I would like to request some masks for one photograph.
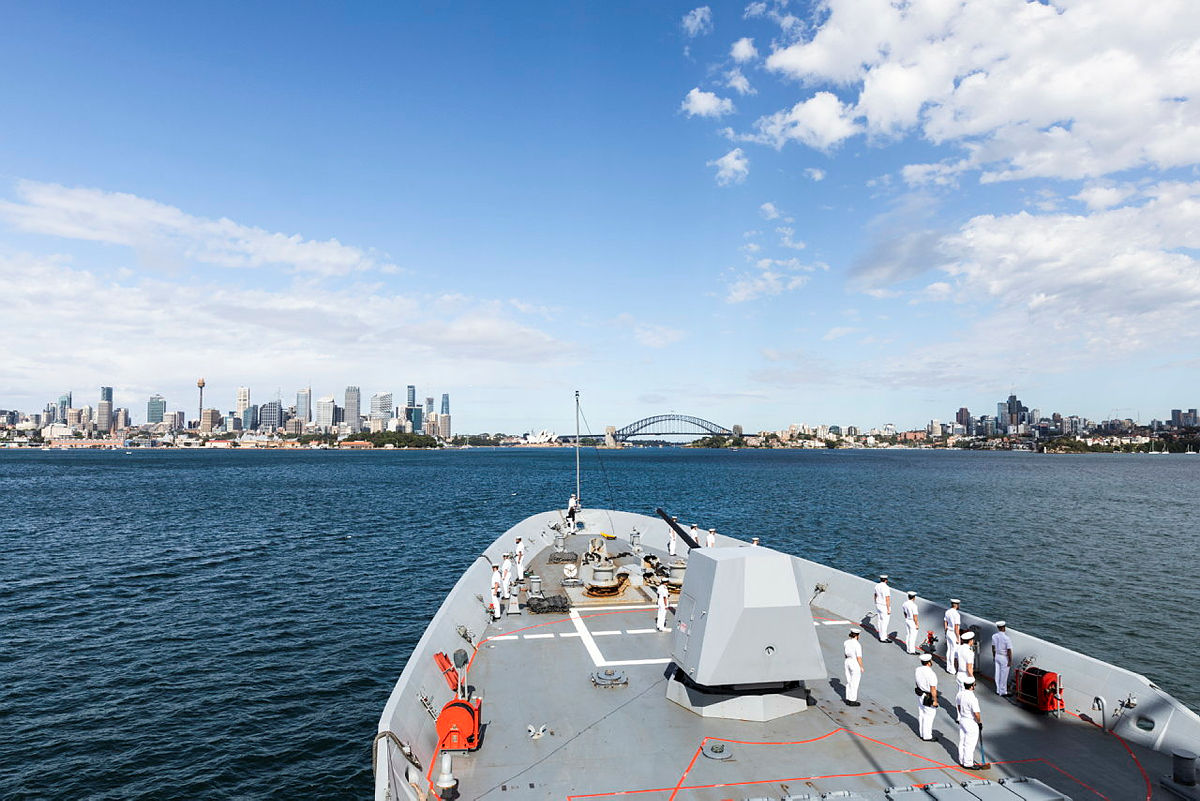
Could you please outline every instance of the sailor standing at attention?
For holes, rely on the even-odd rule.
[[[673,557],[676,556],[676,547],[677,535],[674,526],[669,526],[668,537],[668,554]]]
[[[706,547],[710,548],[715,547],[716,543],[716,532],[715,528],[711,528],[707,530],[706,539]]]
[[[499,620],[500,616],[500,602],[502,581],[498,564],[492,564],[490,596],[491,604],[490,603],[493,620]]]
[[[660,632],[666,631],[666,620],[668,607],[669,593],[669,589],[665,581],[659,584],[657,588],[657,607],[656,630]]]
[[[502,597],[507,600],[510,596],[510,592],[512,576],[512,561],[509,553],[504,553],[502,564],[500,569]]]
[[[698,528],[698,524],[692,523],[689,533],[693,541],[699,544],[701,540],[700,531]]]
[[[954,665],[959,638],[961,623],[961,616],[959,610],[961,601],[955,598],[950,599],[951,606],[944,615],[944,620],[946,651],[945,669],[948,674],[954,675],[957,671]]]
[[[996,691],[999,696],[1008,696],[1008,676],[1012,658],[1012,640],[1006,632],[1006,623],[1003,619],[995,622],[998,632],[991,638],[991,645],[994,667],[994,674]]]
[[[933,725],[939,704],[937,686],[937,678],[932,666],[933,656],[929,654],[921,654],[920,663],[915,672],[916,689],[919,695],[918,716],[919,737],[924,741],[933,741]]]
[[[961,643],[957,649],[957,677],[961,690],[967,679],[975,681],[975,654],[974,647],[975,631],[968,630],[961,634]]]
[[[889,638],[889,630],[891,610],[891,594],[888,582],[889,574],[881,574],[879,582],[874,585],[874,603],[877,615],[877,631],[880,642],[887,642]]]
[[[524,582],[524,572],[523,563],[525,552],[525,545],[521,537],[517,537],[515,541],[514,561],[515,565],[516,582],[519,584]]]
[[[974,752],[979,740],[982,724],[978,700],[974,691],[975,681],[974,677],[967,677],[963,687],[959,692],[956,698],[956,705],[958,714],[959,734],[959,762],[964,768],[975,769]]]
[[[918,608],[915,602],[916,592],[911,590],[907,594],[907,600],[901,605],[905,624],[905,644],[907,653],[913,655],[917,654],[917,641],[919,626]]]
[[[858,699],[858,690],[862,674],[864,670],[862,659],[862,648],[859,638],[861,631],[856,628],[851,628],[847,639],[844,643],[844,664],[846,685],[845,694],[845,703],[849,706],[860,706]]]
[[[574,532],[575,530],[576,517],[578,502],[575,494],[571,494],[567,506],[566,518],[569,532]]]

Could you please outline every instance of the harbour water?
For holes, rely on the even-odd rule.
[[[573,454],[567,450],[473,450],[440,452],[0,452],[0,799],[366,798],[370,792],[370,744],[382,705],[427,621],[468,562],[502,530],[531,513],[563,505],[573,486]],[[908,451],[773,452],[648,449],[623,452],[585,452],[584,503],[647,512],[661,505],[681,518],[866,575],[889,571],[894,586],[934,598],[963,597],[964,608],[1145,674],[1194,709],[1200,708],[1200,676],[1193,631],[1200,603],[1197,561],[1200,539],[1193,508],[1200,491],[1200,458]]]

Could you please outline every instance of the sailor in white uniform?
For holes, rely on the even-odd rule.
[[[693,541],[697,542],[699,544],[701,541],[700,531],[698,528],[698,524],[692,523],[689,533]]]
[[[673,557],[676,556],[676,550],[677,534],[673,526],[669,526],[668,537],[668,554]]]
[[[507,600],[510,596],[510,592],[512,576],[512,570],[513,570],[511,557],[509,553],[504,553],[500,570],[502,597]]]
[[[666,620],[668,608],[669,593],[669,589],[666,583],[662,581],[657,588],[657,607],[656,630],[660,632],[666,631]]]
[[[917,644],[919,625],[918,609],[915,600],[917,593],[910,590],[907,594],[907,600],[901,605],[905,624],[905,644],[907,653],[915,655],[917,651]]]
[[[936,674],[932,667],[933,655],[923,653],[920,657],[920,663],[915,672],[915,684],[919,695],[918,708],[918,726],[920,738],[925,741],[933,741],[933,725],[936,715],[936,711],[939,705]]]
[[[862,648],[859,638],[861,631],[856,628],[851,628],[847,639],[844,643],[844,668],[846,685],[845,694],[845,704],[851,706],[859,706],[858,695],[858,689],[863,671]]]
[[[880,642],[887,642],[889,638],[889,632],[891,609],[891,594],[887,574],[881,574],[879,582],[874,585],[874,601],[877,617],[877,631]]]
[[[524,572],[523,563],[525,552],[525,545],[521,537],[517,537],[515,542],[514,561],[516,580],[517,583],[523,583],[524,579]]]
[[[1006,632],[1006,621],[1000,620],[995,623],[998,630],[991,640],[991,646],[994,665],[994,674],[996,691],[999,696],[1008,696],[1008,677],[1012,659],[1012,640]]]
[[[499,565],[493,564],[491,576],[490,599],[491,612],[494,620],[499,620],[500,616],[500,603],[502,582],[500,572]]]
[[[710,548],[715,547],[716,543],[716,532],[715,528],[711,528],[707,530],[706,539],[706,547]]]
[[[951,607],[946,612],[944,616],[946,655],[945,669],[948,674],[954,675],[957,671],[954,662],[956,655],[956,649],[960,642],[959,638],[961,623],[961,616],[959,610],[961,602],[958,598],[950,599]]]
[[[964,686],[966,679],[975,680],[975,652],[974,648],[975,632],[968,629],[960,635],[961,642],[957,649],[956,661],[957,667],[957,677],[960,689]]]
[[[974,755],[975,749],[978,743],[982,725],[979,702],[974,691],[975,681],[973,677],[968,677],[964,687],[959,692],[956,698],[956,705],[958,714],[959,734],[959,762],[963,767],[971,769],[975,768]]]
[[[575,530],[576,517],[578,510],[578,501],[575,494],[571,494],[567,506],[566,516],[568,531],[573,533]]]

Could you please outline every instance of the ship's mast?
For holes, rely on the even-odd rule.
[[[580,490],[581,488],[580,481],[580,428],[579,421],[580,417],[579,404],[579,391],[575,390],[575,413],[576,431],[575,450],[576,472],[576,498],[580,500],[581,496]]]

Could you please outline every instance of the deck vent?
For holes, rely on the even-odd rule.
[[[706,745],[703,750],[704,756],[714,760],[723,761],[732,758],[733,754],[733,750],[730,744],[722,742],[715,742]]]
[[[610,688],[628,686],[628,678],[624,671],[608,668],[593,672],[589,675],[594,686],[604,688]]]

